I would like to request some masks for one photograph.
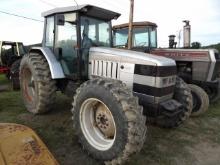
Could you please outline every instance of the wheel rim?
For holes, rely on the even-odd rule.
[[[23,78],[23,85],[24,93],[26,97],[29,101],[33,101],[33,99],[35,95],[35,87],[34,78],[30,70],[26,68],[25,70],[24,68],[23,75],[26,75]]]
[[[105,104],[101,101],[97,99],[93,98],[88,98],[90,99],[85,100],[82,105],[80,111],[80,125],[82,130],[85,137],[89,143],[91,145],[95,148],[99,150],[104,151],[110,149],[114,143],[116,135],[116,125],[113,117],[111,112]]]

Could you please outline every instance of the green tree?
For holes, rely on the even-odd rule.
[[[205,46],[202,48],[214,48],[218,50],[220,53],[220,43],[216,44]]]
[[[202,48],[201,47],[201,43],[199,42],[193,42],[192,41],[191,48],[196,49]]]

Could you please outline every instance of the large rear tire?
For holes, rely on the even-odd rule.
[[[44,113],[50,110],[55,101],[56,85],[56,81],[52,80],[50,71],[49,66],[46,60],[42,55],[34,53],[31,53],[31,54],[24,56],[21,61],[20,68],[20,75],[19,73],[20,79],[21,91],[24,102],[25,105],[28,111],[35,114],[39,114]]]
[[[128,159],[130,155],[141,150],[145,140],[146,128],[145,124],[146,118],[142,115],[143,109],[138,103],[138,99],[133,96],[131,89],[127,88],[126,85],[119,81],[101,78],[98,78],[87,81],[78,88],[74,98],[72,111],[73,115],[73,123],[75,133],[78,137],[80,142],[85,150],[96,159],[103,161],[107,164],[120,164]]]
[[[196,85],[192,84],[188,84],[191,90],[191,91],[193,98],[193,109],[191,115],[192,116],[197,116],[201,115],[207,111],[209,107],[209,97],[205,91],[200,87]]]
[[[168,113],[165,113],[157,119],[157,124],[162,127],[169,128],[177,127],[186,121],[189,117],[192,111],[192,104],[193,106],[192,99],[192,95],[189,87],[188,86],[181,78],[177,77],[176,80],[176,84],[175,86],[173,99],[177,101],[181,104],[182,104],[182,108],[178,110],[179,112],[173,112],[174,115],[165,115]],[[176,115],[174,114],[176,113]]]

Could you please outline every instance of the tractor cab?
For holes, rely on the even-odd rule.
[[[49,47],[52,52],[61,65],[64,73],[66,77],[80,79],[87,77],[88,73],[88,66],[89,48],[94,47],[112,47],[111,24],[111,20],[120,16],[120,14],[107,10],[97,7],[89,5],[81,5],[79,6],[56,8],[46,12],[41,15],[45,17],[45,25],[44,32],[43,47]]]
[[[18,42],[0,41],[0,74],[5,74],[8,79],[10,79],[12,85],[12,89],[15,90],[19,89],[20,85],[19,84],[19,71],[20,61],[22,57],[26,52],[26,50],[22,42]]]
[[[157,26],[155,23],[149,22],[145,21],[147,22],[134,22],[133,25],[133,35],[132,46],[132,50],[140,51],[145,52],[149,52],[149,50],[153,48],[157,48]],[[126,24],[117,25],[113,27],[113,41],[114,47],[127,49],[128,45],[128,31],[129,25],[128,23],[124,23]]]
[[[13,63],[14,62],[18,59],[22,57],[21,56],[25,54],[25,49],[23,45],[23,43],[19,42],[0,41],[0,66],[3,66],[10,67]]]

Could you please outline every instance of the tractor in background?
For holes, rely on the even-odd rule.
[[[0,74],[5,74],[7,78],[11,81],[13,91],[14,90],[20,89],[19,80],[19,72],[20,62],[22,57],[26,52],[23,43],[19,42],[0,41]]]
[[[191,90],[193,97],[193,107],[192,116],[198,116],[202,114],[208,110],[209,105],[209,101],[214,102],[218,100],[220,95],[220,84],[218,78],[219,78],[220,64],[220,56],[219,52],[215,49],[190,49],[190,37],[191,37],[189,21],[183,21],[186,23],[184,27],[184,48],[176,48],[175,36],[170,34],[169,39],[169,48],[157,48],[157,26],[154,22],[133,22],[133,35],[132,50],[148,53],[173,59],[176,61],[177,69],[177,73],[189,86]],[[114,26],[113,29],[114,47],[123,49],[127,49],[128,33],[129,23]]]

